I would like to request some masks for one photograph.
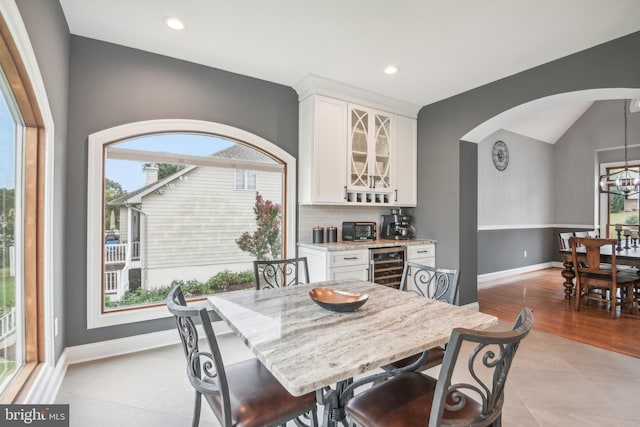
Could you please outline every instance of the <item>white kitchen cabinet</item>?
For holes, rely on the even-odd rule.
[[[407,248],[407,261],[414,262],[429,266],[434,267],[436,266],[435,261],[435,244],[426,244],[422,245],[409,245]]]
[[[403,116],[395,116],[393,131],[393,136],[392,179],[392,186],[393,190],[392,203],[397,206],[403,206],[408,207],[417,205],[417,125],[416,120]]]
[[[383,192],[390,193],[392,185],[392,145],[393,115],[388,113],[357,105],[349,104],[349,118],[348,127],[349,131],[348,144],[348,182],[347,191]]]
[[[300,204],[345,204],[346,176],[347,128],[347,106],[346,102],[323,96],[315,95],[306,98],[299,103],[299,129],[298,198]]]
[[[310,278],[311,282],[315,282],[329,280],[353,279],[362,280],[368,280],[368,260],[369,254],[368,249],[329,251],[305,247],[299,247],[298,255],[307,257]]]
[[[415,206],[417,185],[416,150],[417,143],[416,119],[340,99],[312,93],[300,99],[299,110],[298,201],[303,204],[395,206]]]

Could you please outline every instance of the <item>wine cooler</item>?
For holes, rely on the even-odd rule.
[[[370,257],[369,268],[369,280],[376,283],[390,287],[399,288],[405,260],[406,260],[406,247],[402,246],[396,246],[394,247],[374,248],[369,250]]]

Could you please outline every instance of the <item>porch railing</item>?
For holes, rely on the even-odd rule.
[[[14,306],[9,312],[0,317],[0,341],[6,337],[15,332],[16,328],[16,309]]]
[[[127,256],[127,250],[128,244],[109,244],[105,245],[104,256],[105,264],[109,264],[122,263],[126,262]]]

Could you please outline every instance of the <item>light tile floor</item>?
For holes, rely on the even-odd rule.
[[[638,409],[637,392],[640,388],[640,360],[543,333],[534,331],[521,343],[507,383],[503,413],[503,425],[521,427],[548,426],[569,427],[640,426],[640,413]],[[55,403],[70,403],[70,427],[147,427],[186,427],[191,425],[193,394],[184,371],[184,357],[180,345],[175,345],[152,350],[69,366]],[[226,364],[252,357],[251,352],[231,333],[218,337]],[[203,402],[201,427],[219,426],[208,406]],[[498,328],[508,329],[510,325],[502,323]]]

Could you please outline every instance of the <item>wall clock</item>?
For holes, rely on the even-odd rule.
[[[494,165],[498,171],[503,171],[507,168],[509,161],[509,153],[508,148],[505,142],[501,141],[497,141],[493,146],[492,155]]]

